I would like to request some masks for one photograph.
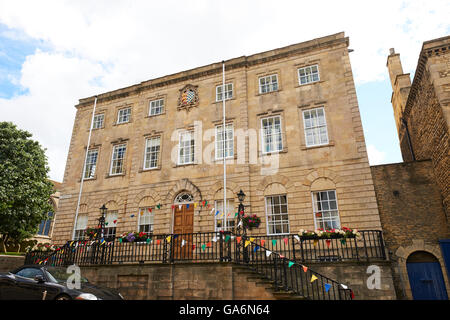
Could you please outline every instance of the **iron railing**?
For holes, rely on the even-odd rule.
[[[236,236],[228,232],[207,232],[205,233],[173,234],[153,235],[150,241],[136,242],[127,242],[116,239],[106,242],[84,240],[68,242],[52,253],[40,251],[34,251],[27,253],[25,263],[38,263],[43,261],[57,265],[76,263],[80,265],[97,264],[136,263],[155,262],[168,263],[186,261],[232,261],[232,257],[240,254]],[[295,235],[261,236],[251,236],[252,242],[287,259],[303,263],[316,262],[359,261],[382,260],[386,259],[385,249],[381,230],[369,230],[360,232],[362,237],[356,238],[315,239],[302,237]]]
[[[239,243],[235,255],[235,262],[246,265],[253,271],[261,275],[272,282],[275,288],[282,292],[287,292],[302,298],[316,300],[353,300],[353,291],[346,286],[319,273],[312,270],[296,261],[290,260],[279,253],[268,249],[260,244],[249,241],[250,237],[243,236]]]
[[[252,236],[257,242],[269,250],[277,252],[288,259],[304,262],[326,262],[349,261],[361,261],[382,260],[386,260],[385,248],[381,230],[365,230],[360,232],[361,237],[355,238],[344,238],[318,239],[298,236],[293,234],[289,235],[256,236]]]

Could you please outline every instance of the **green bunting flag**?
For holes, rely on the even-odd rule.
[[[204,245],[203,243],[202,245],[201,248],[202,246],[202,251],[204,251],[206,247],[205,243]]]
[[[230,235],[227,235],[225,238],[225,242],[226,242],[230,239]]]
[[[277,242],[278,241],[274,239],[273,241],[272,239],[272,245],[275,246]]]
[[[291,265],[294,265],[294,262],[290,261],[289,260],[288,266],[289,268],[293,266]]]

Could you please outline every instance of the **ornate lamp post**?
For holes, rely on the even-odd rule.
[[[99,236],[100,240],[101,239],[105,238],[104,237],[105,228],[105,224],[107,208],[104,203],[103,206],[100,208],[99,208],[101,211],[101,215],[98,221],[99,221],[100,235],[98,232],[97,235],[97,240]]]
[[[244,213],[244,207],[243,202],[245,198],[246,195],[245,194],[241,189],[239,193],[237,194],[239,202],[238,211],[238,218],[239,216],[238,227],[242,221],[242,220]],[[243,225],[242,227],[244,231],[244,236],[246,233],[246,227],[245,229]]]
[[[240,192],[237,194],[239,202],[238,211],[239,220],[238,224],[239,226],[242,222],[243,236],[244,241],[241,242],[245,244],[246,236],[246,228],[243,224],[242,221],[244,214],[244,207],[243,202],[245,198],[245,194],[241,189]],[[244,262],[249,262],[248,252],[248,248],[244,246],[243,250],[243,254]]]

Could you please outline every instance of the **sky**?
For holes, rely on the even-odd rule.
[[[387,55],[392,46],[401,56],[404,71],[413,78],[422,42],[448,35],[450,30],[449,18],[450,4],[449,0],[415,1],[380,0],[376,1],[265,1],[228,0],[162,1],[120,1],[116,0],[76,1],[41,1],[0,0],[0,121],[11,121],[21,129],[29,131],[46,150],[50,169],[50,179],[62,182],[78,99],[125,87],[147,80],[233,58],[265,51],[344,31],[350,39],[350,56],[370,164],[402,162],[390,99],[392,91],[386,66]]]

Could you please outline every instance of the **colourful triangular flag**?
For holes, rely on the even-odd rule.
[[[186,242],[183,238],[181,245],[182,248],[185,244]]]
[[[241,237],[236,237],[237,243],[239,244],[241,240]]]
[[[327,292],[330,290],[331,286],[331,284],[325,283],[324,285],[326,293]]]
[[[247,247],[251,242],[247,240],[245,242],[245,247]]]
[[[256,252],[259,248],[260,247],[256,245],[254,249],[254,252]]]
[[[306,266],[302,266],[304,272],[306,273],[308,269]]]
[[[331,242],[331,240],[327,239],[326,241],[328,248],[330,246]]]
[[[261,246],[264,246],[265,241],[266,240],[262,239],[260,241]]]
[[[170,242],[171,240],[171,236],[169,236],[166,238],[167,242],[171,243]]]
[[[189,206],[191,205],[187,204],[186,203],[186,208],[189,209]]]
[[[202,246],[202,251],[204,251],[206,247],[205,243],[204,245],[203,243],[202,245],[201,248]]]
[[[311,283],[318,279],[315,275],[312,275],[311,279]]]
[[[294,235],[294,237],[299,243],[300,241],[300,239],[298,235]]]
[[[290,261],[289,260],[288,266],[289,268],[293,266],[291,265],[294,265],[294,262]]]
[[[288,238],[283,238],[283,240],[287,246],[288,243]]]
[[[266,256],[268,257],[273,253],[271,251],[267,250],[266,251]]]
[[[230,235],[226,235],[225,240],[226,243],[230,238]]]
[[[272,245],[275,246],[277,242],[277,240],[273,239],[272,241]]]

